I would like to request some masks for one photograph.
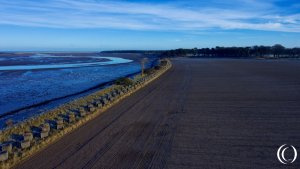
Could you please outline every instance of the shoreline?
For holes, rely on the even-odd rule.
[[[0,162],[3,168],[9,168],[27,159],[38,152],[55,142],[61,138],[66,134],[71,132],[94,118],[98,116],[117,103],[145,86],[161,76],[163,74],[171,68],[171,62],[165,59],[166,65],[161,66],[162,61],[160,62],[158,70],[152,68],[150,69],[152,72],[142,77],[137,76],[133,79],[134,83],[128,86],[117,85],[113,85],[109,87],[94,93],[87,96],[73,101],[57,108],[57,109],[28,120],[21,123],[17,126],[2,131],[2,136],[1,141],[3,142],[8,141],[10,136],[14,134],[21,135],[24,139],[24,134],[29,133],[34,134],[31,130],[32,126],[36,127],[39,126],[43,126],[46,124],[50,124],[46,121],[55,120],[63,116],[74,117],[74,122],[67,121],[63,120],[64,125],[63,128],[65,129],[52,129],[52,125],[50,131],[50,125],[48,132],[49,136],[41,139],[31,136],[31,140],[26,142],[29,142],[29,146],[23,149],[16,148],[14,147],[13,151],[13,155],[10,151],[9,159],[4,162]],[[115,91],[120,91],[119,96],[114,96],[107,102],[102,104],[100,108],[91,107],[90,108],[91,104],[96,104],[90,102],[96,98],[102,98],[112,93],[114,95]],[[14,140],[14,143],[19,142],[18,140]],[[76,109],[76,112],[73,111]]]
[[[21,107],[13,110],[10,110],[1,114],[0,115],[0,119],[3,119],[10,115],[26,113],[27,112],[21,112],[23,111],[34,108],[37,108],[42,106],[46,106],[49,104],[50,104],[61,101],[61,103],[56,103],[57,105],[50,108],[47,108],[47,111],[51,111],[50,110],[60,106],[61,105],[72,101],[81,97],[84,97],[93,93],[88,93],[91,92],[97,92],[93,90],[101,90],[108,86],[112,85],[116,79],[120,78],[122,77],[118,77],[118,78],[101,83],[98,84],[83,90],[73,93],[62,96],[52,98],[33,104],[26,106]],[[138,71],[134,72],[127,75],[123,77],[132,77],[138,74],[140,72]],[[158,59],[154,59],[149,66],[150,67],[156,66],[155,65]],[[6,128],[0,126],[0,130]],[[64,101],[64,99],[69,99],[71,100]],[[9,118],[5,120],[8,120],[12,118]],[[19,121],[16,124],[21,122]],[[82,95],[84,96],[79,96]],[[39,113],[40,114],[43,112]]]
[[[281,165],[273,154],[284,143],[291,142],[297,148],[298,132],[300,128],[298,121],[299,116],[298,112],[300,103],[300,81],[298,77],[300,73],[300,62],[286,61],[234,60],[213,60],[171,59],[173,67],[159,78],[107,110],[102,114],[61,139],[16,167],[16,169],[47,168],[129,168],[133,166],[137,168],[161,167],[166,166],[173,168],[191,167],[198,168],[208,168],[212,166],[211,162],[204,159],[216,157],[216,152],[220,154],[214,166],[218,168],[232,168],[232,166],[246,166],[246,168],[277,168]],[[258,161],[254,165],[253,161]],[[245,155],[240,156],[241,152]]]
[[[6,112],[2,114],[0,114],[0,118],[3,118],[7,116],[19,113],[24,110],[34,108],[51,103],[52,102],[57,101],[71,97],[86,93],[87,92],[97,89],[101,90],[105,88],[107,86],[113,84],[113,82],[116,80],[110,80],[112,81],[105,82],[81,91],[71,94],[59,97],[54,98],[52,99],[46,100],[42,102],[28,106],[17,109],[12,111]],[[136,72],[131,74],[130,74],[124,77],[129,77],[138,74],[138,72]]]
[[[105,66],[106,65],[115,65],[120,64],[133,62],[133,60],[126,59],[122,58],[114,57],[109,57],[101,56],[95,57],[97,56],[92,56],[89,58],[93,58],[104,59],[101,61],[90,62],[72,63],[66,63],[60,64],[62,63],[50,64],[41,64],[21,65],[11,65],[1,66],[0,64],[0,71],[18,71],[31,70],[29,71],[36,70],[61,69],[68,68],[72,68],[89,67],[97,65]]]

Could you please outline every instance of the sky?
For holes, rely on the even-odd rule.
[[[300,47],[300,0],[197,0],[14,0],[0,0],[0,51],[90,51],[113,50],[154,50],[184,48],[226,46],[244,46],[281,44],[287,47]]]

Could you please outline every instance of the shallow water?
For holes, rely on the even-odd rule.
[[[122,58],[114,57],[96,57],[99,59],[107,59],[108,61],[95,62],[83,63],[77,63],[61,64],[57,64],[39,65],[22,65],[4,66],[0,66],[0,71],[15,70],[28,70],[47,69],[53,69],[70,68],[83,67],[92,66],[107,65],[120,64],[132,62],[132,60]]]
[[[33,105],[53,99],[59,98],[86,90],[99,85],[100,84],[114,80],[120,77],[126,76],[140,71],[140,66],[139,62],[123,58],[109,57],[101,57],[101,59],[106,59],[102,62],[90,62],[78,63],[78,59],[75,63],[72,63],[72,59],[64,64],[53,64],[43,65],[39,64],[33,65],[15,65],[7,66],[7,69],[3,70],[6,66],[2,66],[2,72],[0,69],[0,115],[22,108]],[[12,119],[16,122],[46,111],[66,102],[87,94],[92,91],[87,92],[79,95],[57,100],[45,105],[36,107],[26,110],[17,113],[0,119],[0,128],[3,127],[4,121],[8,119]],[[41,57],[34,57],[34,59],[41,59],[37,62],[42,62],[45,58]],[[147,66],[149,66],[154,59],[149,61]],[[94,59],[91,55],[91,59]]]

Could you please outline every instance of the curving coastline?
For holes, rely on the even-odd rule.
[[[96,84],[95,85],[82,90],[83,89],[73,92],[75,93],[69,93],[65,95],[55,97],[43,100],[22,106],[17,107],[14,109],[7,111],[5,111],[1,110],[0,117],[0,129],[3,129],[5,126],[5,121],[11,119],[15,122],[18,123],[26,118],[30,118],[34,114],[40,114],[48,110],[50,110],[64,103],[66,103],[78,98],[86,96],[98,90],[100,90],[108,86],[112,85],[119,76],[116,76],[116,78]],[[133,71],[132,73],[128,74],[127,74],[123,77],[133,77],[139,73],[139,71]],[[154,67],[157,63],[157,59],[154,59],[156,60],[151,61],[149,65],[146,67]],[[17,115],[16,118],[12,115]],[[120,58],[118,57],[111,57],[114,58]]]
[[[149,69],[147,74],[144,76],[135,76],[131,85],[113,85],[107,88],[67,104],[34,118],[32,118],[16,126],[7,129],[1,132],[1,136],[0,140],[2,143],[1,145],[2,153],[8,157],[4,160],[0,160],[0,164],[2,168],[8,168],[26,159],[33,154],[41,150],[50,144],[56,141],[64,135],[72,131],[95,117],[96,117],[107,109],[146,85],[157,78],[165,72],[172,66],[169,60],[162,60],[159,65],[154,68]],[[8,150],[2,151],[7,146],[12,148]],[[29,139],[26,135],[30,135]]]
[[[61,64],[57,64],[39,65],[20,65],[4,66],[0,66],[0,71],[17,70],[29,70],[48,69],[59,69],[68,68],[85,67],[90,66],[109,65],[118,64],[129,63],[133,61],[131,60],[122,58],[114,57],[93,57],[96,58],[109,60],[107,61],[96,62],[82,63],[77,63]]]
[[[0,118],[3,118],[10,115],[16,114],[24,110],[33,108],[48,104],[49,103],[60,100],[71,97],[76,96],[82,94],[83,94],[92,90],[99,89],[103,89],[105,86],[112,85],[115,80],[111,80],[113,81],[110,81],[103,83],[97,85],[81,91],[79,92],[78,92],[64,96],[51,99],[35,104],[28,106],[20,108],[15,110],[0,114]],[[137,72],[135,73],[130,74],[127,76],[125,77],[130,77],[135,75],[139,73]]]

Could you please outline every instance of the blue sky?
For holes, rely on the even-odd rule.
[[[291,47],[300,46],[300,1],[296,0],[213,0],[209,1],[203,0],[115,0],[21,0],[14,1],[6,0],[0,0],[0,50],[5,51],[13,50],[26,51],[32,51],[36,50],[47,51],[93,51],[119,49],[163,49],[203,47],[230,46],[272,45],[278,43]]]

